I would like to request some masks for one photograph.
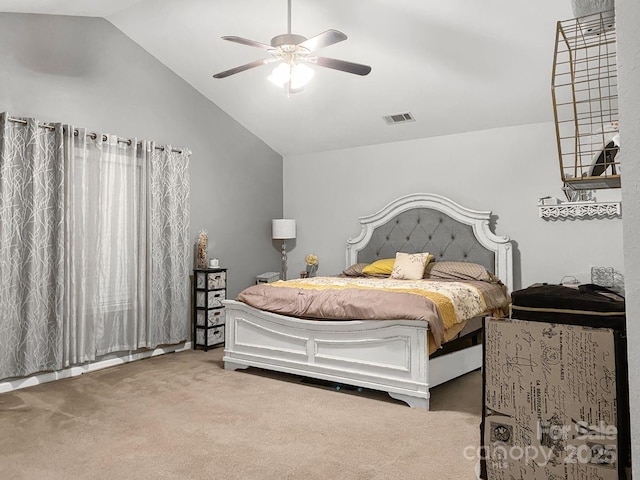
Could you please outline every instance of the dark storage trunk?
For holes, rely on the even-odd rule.
[[[516,291],[512,293],[512,318],[524,320],[552,322],[574,325],[580,325],[601,328],[611,328],[616,330],[625,331],[625,305],[624,298],[612,291],[592,284],[581,285],[576,288],[559,285],[539,285]]]

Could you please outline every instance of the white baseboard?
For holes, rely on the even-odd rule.
[[[184,351],[192,348],[192,342],[188,342],[169,346],[161,347],[151,350],[110,354],[97,361],[87,363],[82,365],[69,367],[62,370],[37,374],[17,379],[8,380],[0,383],[0,393],[8,392],[61,379],[68,378],[103,369],[139,360],[169,353]]]

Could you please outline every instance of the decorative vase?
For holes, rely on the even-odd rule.
[[[203,269],[208,267],[208,256],[207,252],[208,244],[208,236],[207,231],[201,230],[198,236],[197,247],[196,268]]]
[[[306,268],[307,276],[310,278],[315,276],[315,273],[317,269],[317,265],[306,265]]]

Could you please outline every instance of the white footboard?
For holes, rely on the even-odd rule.
[[[226,304],[226,335],[224,360],[226,369],[234,369],[252,366],[388,392],[393,397],[406,402],[413,407],[429,408],[428,362],[426,341],[427,324],[414,321],[314,321],[302,320],[261,311],[239,302],[228,300]]]

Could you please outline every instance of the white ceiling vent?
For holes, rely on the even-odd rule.
[[[403,123],[412,122],[416,121],[412,114],[407,112],[407,113],[394,114],[390,115],[383,116],[384,121],[389,125]]]

